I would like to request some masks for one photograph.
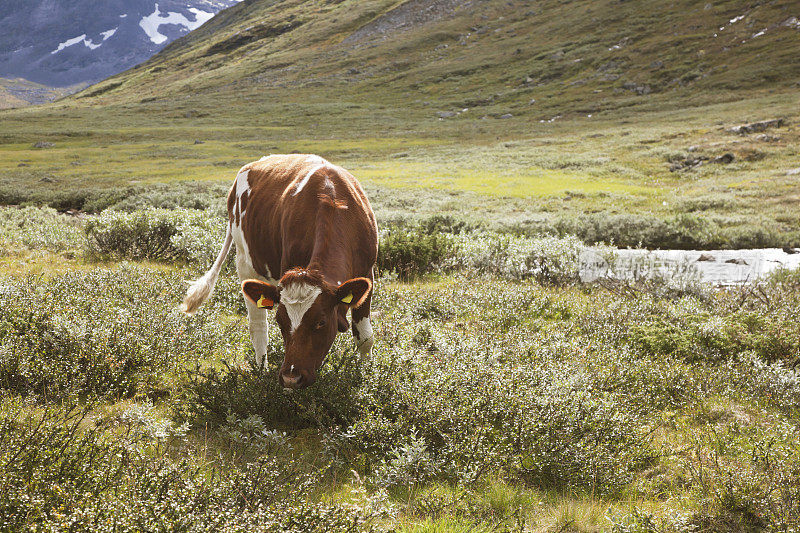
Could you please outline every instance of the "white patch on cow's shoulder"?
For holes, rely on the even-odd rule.
[[[304,177],[297,185],[293,194],[293,196],[297,195],[305,186],[313,174],[325,166],[324,162],[323,164],[318,164],[311,168]]]
[[[242,195],[246,192],[250,191],[249,178],[248,180],[250,168],[243,168],[237,176],[236,181],[236,196],[238,200],[241,200]],[[245,213],[245,209],[241,209],[241,202],[239,201],[237,205],[239,206],[240,212],[240,225]]]
[[[322,291],[319,287],[304,283],[294,283],[286,287],[283,287],[280,294],[280,302],[286,309],[291,322],[290,331],[294,332],[301,323],[304,316],[308,310],[313,304]]]
[[[253,274],[242,278],[242,280],[247,279],[262,279],[274,285],[278,284],[273,278],[268,266],[264,264],[264,269],[267,274],[266,279],[257,274],[252,262],[249,248],[243,232],[241,228],[246,210],[241,210],[239,219],[241,224],[237,225],[235,215],[231,223],[231,231],[237,252],[236,259],[237,270],[241,273],[248,272]],[[235,182],[235,186],[237,199],[240,199],[245,192],[250,191],[249,176],[249,167],[243,167],[237,175]]]
[[[237,174],[236,181],[236,193],[237,197],[241,197],[241,196],[245,191],[249,191],[250,187],[248,179],[250,168],[244,168]]]
[[[335,196],[336,192],[334,183],[328,178],[326,176],[323,186],[324,191],[330,195],[330,196],[335,198]]]
[[[266,156],[264,156],[259,159],[258,162],[261,162],[267,160],[270,156],[268,155]]]

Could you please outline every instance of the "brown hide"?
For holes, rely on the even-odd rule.
[[[345,314],[348,307],[356,308],[371,296],[372,271],[377,259],[377,225],[369,202],[359,183],[349,172],[316,156],[298,155],[274,155],[244,167],[236,179],[241,179],[246,170],[249,187],[237,197],[236,181],[228,196],[228,211],[230,223],[239,228],[249,251],[249,262],[257,273],[267,279],[280,280],[278,290],[293,283],[302,283],[320,288],[321,294],[307,310],[300,325],[291,332],[287,312],[283,305],[276,305],[276,316],[284,338],[286,357],[279,377],[283,384],[285,375],[298,371],[303,377],[303,387],[311,384],[338,331],[347,330]],[[340,285],[355,278],[364,278],[363,282],[351,285],[358,294],[357,300],[344,305],[338,292]],[[257,285],[251,284],[245,295],[253,301],[258,300]]]

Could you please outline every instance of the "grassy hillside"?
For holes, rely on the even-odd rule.
[[[159,97],[211,89],[223,92],[279,88],[330,97],[331,89],[377,102],[414,104],[422,99],[478,113],[506,112],[549,120],[553,115],[584,114],[641,104],[651,94],[694,103],[731,100],[740,90],[795,87],[800,77],[800,25],[795,1],[760,3],[729,1],[702,3],[684,0],[677,2],[603,0],[591,2],[556,2],[417,0],[402,2],[381,0],[332,2],[291,0],[245,2],[170,47],[141,66],[89,89],[83,96],[105,94],[108,101]]]
[[[798,97],[800,31],[794,2],[749,3],[643,2],[456,2],[421,0],[412,2],[288,2],[248,1],[229,9],[144,64],[54,105],[0,113],[0,199],[5,203],[46,202],[56,206],[86,208],[80,189],[115,188],[114,197],[129,195],[129,187],[189,180],[228,182],[240,165],[271,152],[314,151],[353,170],[385,213],[444,212],[537,228],[587,214],[602,218],[636,215],[628,224],[644,225],[685,216],[710,220],[715,231],[747,235],[745,239],[700,238],[704,245],[797,245],[798,212]],[[728,131],[737,124],[779,117],[785,122],[767,131],[741,135]],[[630,244],[620,228],[599,232],[598,237]],[[39,140],[56,144],[48,150],[32,148]]]

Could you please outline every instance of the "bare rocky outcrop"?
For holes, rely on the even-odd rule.
[[[785,124],[785,120],[781,117],[776,119],[766,120],[738,125],[731,128],[728,131],[735,134],[744,135],[752,133],[759,133],[771,128],[781,127]]]
[[[353,44],[370,41],[383,40],[397,33],[413,30],[429,23],[449,18],[458,11],[468,8],[476,2],[471,1],[457,0],[409,0],[381,15],[359,28],[344,40],[343,44]]]

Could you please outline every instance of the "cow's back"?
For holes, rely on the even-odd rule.
[[[363,190],[357,181],[349,172],[315,155],[292,154],[288,155],[272,155],[247,165],[241,169],[228,195],[228,212],[238,252],[247,255],[255,272],[269,281],[279,279],[285,270],[297,266],[306,266],[315,252],[323,245],[343,255],[353,276],[362,276],[371,271],[377,256],[377,231],[374,214]]]

